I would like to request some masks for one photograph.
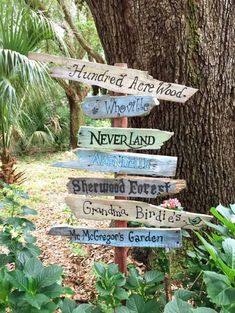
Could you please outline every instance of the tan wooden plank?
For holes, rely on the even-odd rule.
[[[143,202],[138,201],[105,199],[87,198],[81,197],[74,195],[70,195],[65,198],[66,203],[74,213],[77,218],[81,218],[99,220],[118,220],[135,221],[157,227],[178,227],[188,229],[194,229],[202,227],[204,224],[204,220],[210,221],[213,216],[188,212],[184,211],[166,209],[160,206],[153,205]]]
[[[123,128],[111,127],[107,128],[103,127],[97,127],[81,126],[79,130],[78,137],[78,145],[82,148],[102,149],[117,150],[125,150],[130,149],[134,150],[151,149],[158,149],[162,146],[164,142],[168,140],[173,136],[173,132],[162,131],[157,129],[150,129],[128,128]]]
[[[33,53],[29,53],[29,58],[35,60],[45,62],[52,62],[56,64],[62,65],[65,67],[58,67],[51,69],[50,73],[52,77],[60,78],[82,82],[91,85],[96,85],[111,91],[128,94],[154,96],[159,99],[177,102],[186,102],[197,90],[197,89],[178,84],[165,82],[155,79],[146,72],[134,69],[124,68],[109,65],[90,62],[58,56],[48,55],[50,54]]]
[[[119,247],[151,247],[174,248],[178,248],[182,246],[181,239],[181,230],[176,228],[177,229],[167,229],[145,228],[119,228],[99,229],[81,228],[73,227],[69,225],[62,225],[58,226],[55,226],[50,229],[49,234],[50,235],[69,236],[71,241],[84,244],[92,244],[112,246]]]
[[[154,106],[159,105],[159,101],[151,96],[135,96],[131,95],[127,96],[109,96],[100,96],[86,97],[82,104],[82,109],[85,114],[93,119],[106,118],[118,118],[123,117],[144,116],[148,115]]]
[[[175,180],[167,178],[136,177],[132,176],[127,177],[119,177],[118,179],[106,178],[90,178],[85,177],[69,178],[69,181],[67,185],[69,193],[81,195],[105,195],[118,196],[148,198],[155,198],[161,195],[174,194],[179,192],[186,187],[186,180]]]

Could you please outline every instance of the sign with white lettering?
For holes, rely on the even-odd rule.
[[[124,177],[119,177],[115,179],[109,178],[91,178],[83,177],[73,178],[69,178],[69,181],[67,185],[69,193],[81,195],[107,195],[118,196],[148,198],[155,198],[160,195],[174,194],[179,192],[187,186],[185,180],[175,180],[167,178],[158,178],[146,177],[126,176]]]
[[[79,130],[78,137],[78,145],[82,148],[89,148],[122,150],[133,149],[139,150],[146,149],[158,149],[162,146],[164,142],[171,138],[174,133],[172,132],[163,131],[156,129],[150,129],[128,128],[120,128],[112,127],[108,128],[96,127],[81,126]]]
[[[107,172],[127,174],[147,175],[160,176],[171,177],[175,176],[176,167],[177,163],[177,157],[156,155],[150,155],[137,153],[119,152],[105,152],[96,150],[82,149],[73,150],[78,157],[78,160],[68,161],[63,161],[52,164],[57,167],[78,169],[102,172]]]
[[[151,110],[154,106],[159,105],[159,101],[157,99],[150,96],[133,96],[100,96],[86,97],[82,105],[82,109],[85,114],[93,119],[106,118],[115,118],[126,117],[141,116],[145,116],[149,114]]]
[[[140,228],[119,228],[99,229],[79,228],[75,228],[71,226],[63,225],[55,226],[50,229],[49,235],[69,236],[71,241],[84,244],[91,244],[104,245],[118,247],[152,247],[173,248],[177,248],[181,247],[181,230],[177,228],[173,229]]]
[[[109,199],[96,199],[79,197],[75,195],[71,195],[66,197],[65,201],[77,218],[81,218],[95,220],[117,220],[134,221],[148,225],[158,227],[178,227],[188,229],[194,229],[202,227],[205,224],[204,221],[210,221],[213,216],[208,215],[193,213],[177,210],[167,209],[160,206],[155,206],[144,202],[136,201],[117,200]]]
[[[65,66],[51,69],[50,73],[52,77],[63,78],[63,79],[79,81],[91,85],[96,85],[114,92],[131,94],[152,96],[162,100],[167,100],[177,102],[185,102],[198,90],[187,86],[171,83],[166,83],[153,78],[147,72],[128,68],[122,68],[115,66],[90,62],[58,56],[36,53],[30,53],[28,57],[31,59],[39,61],[51,62]]]

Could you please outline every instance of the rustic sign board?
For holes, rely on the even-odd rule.
[[[146,72],[138,70],[126,68],[122,68],[115,66],[90,62],[58,56],[48,55],[50,54],[30,53],[28,57],[34,60],[46,62],[53,62],[53,63],[62,65],[65,67],[59,67],[51,69],[50,73],[52,77],[78,81],[91,85],[99,86],[115,92],[139,95],[144,95],[153,96],[159,99],[177,102],[185,102],[198,90],[186,86],[172,83],[168,83],[155,79]]]
[[[159,206],[155,206],[144,202],[136,201],[117,200],[109,199],[96,199],[79,197],[75,195],[71,195],[66,197],[65,201],[77,218],[81,218],[95,220],[116,220],[135,221],[149,225],[159,227],[176,227],[190,229],[200,228],[205,225],[204,221],[210,221],[213,216],[169,209]]]
[[[69,178],[69,181],[67,185],[69,193],[81,195],[104,195],[132,197],[151,198],[155,198],[160,195],[174,194],[179,192],[187,186],[185,180],[175,180],[167,178],[155,178],[147,177],[125,176],[123,177],[119,177],[115,179],[109,178],[89,178],[85,177],[73,178]]]
[[[125,128],[109,127],[110,128],[81,126],[79,130],[78,137],[78,145],[82,148],[106,149],[113,150],[124,150],[131,149],[135,150],[150,149],[158,149],[162,146],[164,142],[171,138],[174,133],[172,132],[163,131],[156,129]]]
[[[151,110],[154,106],[159,105],[159,101],[157,99],[150,96],[133,96],[100,96],[86,97],[82,105],[82,109],[85,114],[93,119],[109,118],[131,117],[136,116],[145,116],[149,114]]]
[[[112,246],[119,247],[152,247],[173,248],[177,248],[181,247],[181,230],[177,228],[173,229],[140,228],[120,228],[98,229],[80,228],[76,228],[66,225],[61,225],[59,226],[55,226],[50,229],[49,234],[50,235],[70,236],[71,241],[84,244],[92,244]]]
[[[53,164],[53,166],[57,167],[77,169],[88,170],[95,172],[107,172],[127,174],[147,175],[172,177],[176,175],[175,174],[177,163],[177,157],[152,155],[142,154],[138,153],[118,152],[105,152],[96,150],[82,149],[73,150],[78,157],[78,160],[66,161],[58,162]]]

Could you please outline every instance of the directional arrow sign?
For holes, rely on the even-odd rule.
[[[54,163],[53,166],[65,168],[69,168],[86,170],[95,171],[129,174],[131,174],[161,176],[171,177],[175,176],[176,167],[177,163],[177,157],[152,155],[142,154],[138,153],[118,152],[104,152],[95,150],[83,149],[77,149],[73,151],[78,156],[78,160],[69,161],[65,161]]]
[[[60,226],[55,226],[50,229],[49,234],[50,235],[70,236],[71,241],[79,243],[88,244],[92,244],[112,246],[121,247],[152,247],[173,248],[177,248],[181,247],[181,232],[179,228],[171,229],[141,228],[120,228],[98,229],[80,228],[76,228],[66,225],[62,225]]]
[[[118,177],[118,179],[106,178],[91,178],[83,177],[73,178],[69,178],[69,181],[67,185],[69,193],[81,195],[106,195],[119,196],[147,198],[155,198],[160,195],[174,194],[179,192],[187,186],[185,180],[175,180],[167,178],[138,177],[133,176],[123,177]]]
[[[155,129],[124,128],[115,128],[117,127],[103,128],[82,126],[79,130],[78,137],[78,145],[82,148],[91,148],[121,150],[134,149],[138,150],[145,149],[159,149],[165,141],[171,138],[174,133]]]
[[[54,77],[78,81],[85,83],[102,87],[115,92],[139,95],[153,96],[159,99],[177,102],[185,102],[198,90],[185,86],[172,83],[168,83],[154,79],[146,72],[138,70],[118,67],[109,65],[90,62],[80,60],[45,54],[34,53],[30,53],[28,58],[35,60],[47,62],[53,62],[53,63],[62,65],[65,67],[59,67],[51,69],[51,76]]]
[[[118,96],[114,97],[110,96],[95,96],[91,97],[86,97],[82,104],[82,108],[85,114],[93,119],[106,118],[131,117],[136,116],[144,116],[149,114],[151,110],[154,106],[159,105],[159,101],[157,99],[150,96]]]
[[[107,199],[101,199],[83,198],[75,195],[71,195],[66,197],[65,201],[77,218],[81,218],[95,220],[116,220],[135,221],[149,225],[159,227],[176,227],[189,229],[193,229],[202,227],[204,223],[204,220],[208,221],[212,219],[213,216],[176,210],[166,209],[160,206],[155,206],[144,202]]]

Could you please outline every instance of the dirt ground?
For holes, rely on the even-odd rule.
[[[101,222],[81,219],[77,220],[71,215],[70,211],[65,204],[64,199],[67,194],[66,184],[69,177],[101,177],[105,175],[101,173],[85,172],[75,170],[52,167],[51,164],[56,161],[63,160],[67,160],[75,158],[72,152],[49,154],[23,158],[18,163],[19,169],[24,170],[27,178],[23,186],[29,194],[31,207],[38,211],[38,215],[31,218],[36,226],[35,236],[37,237],[37,243],[42,251],[41,259],[46,264],[57,264],[63,266],[64,270],[64,284],[73,288],[76,294],[74,298],[80,302],[88,302],[95,298],[95,280],[92,271],[92,266],[95,261],[113,262],[114,250],[109,247],[93,245],[88,245],[70,244],[68,238],[57,236],[50,236],[47,234],[50,227],[54,225],[71,223],[81,226],[87,226],[95,228],[109,227],[110,221]],[[134,262],[129,259],[128,262]]]

